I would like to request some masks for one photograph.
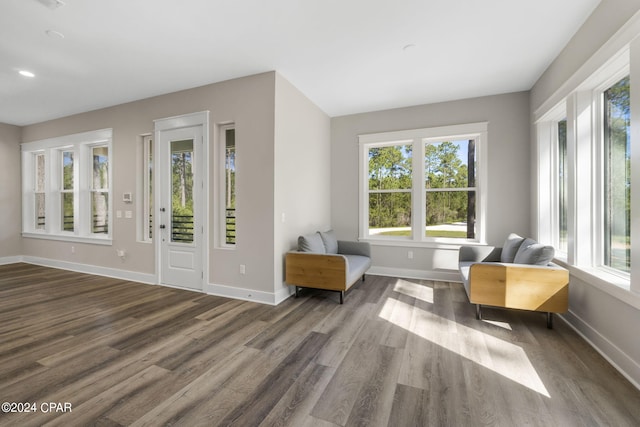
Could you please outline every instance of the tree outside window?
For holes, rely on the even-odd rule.
[[[630,255],[631,207],[630,198],[631,192],[630,153],[630,81],[628,76],[619,81],[604,92],[604,176],[605,180],[604,193],[604,265],[625,272],[630,272]]]
[[[434,239],[459,239],[478,240],[476,216],[478,210],[476,164],[478,143],[486,133],[486,124],[479,123],[438,128],[410,130],[360,136],[362,177],[361,182],[361,214],[364,227],[361,227],[361,236],[375,239],[427,241]],[[440,132],[455,136],[438,138]]]

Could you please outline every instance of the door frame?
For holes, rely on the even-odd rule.
[[[210,220],[209,209],[209,194],[207,190],[209,181],[209,111],[203,111],[194,113],[176,116],[154,120],[154,137],[155,143],[154,157],[158,151],[162,132],[191,127],[201,127],[203,140],[201,156],[202,176],[201,193],[202,197],[201,210],[201,222],[203,229],[201,236],[201,249],[202,282],[199,291],[204,292],[209,280],[209,225]],[[157,284],[168,286],[172,285],[162,283],[162,251],[160,235],[160,221],[154,220],[153,229],[155,252],[155,268]],[[161,185],[159,185],[161,179],[158,164],[154,162],[153,178],[154,182],[154,219],[160,218]]]

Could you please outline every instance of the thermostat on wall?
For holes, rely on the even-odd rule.
[[[132,193],[128,192],[129,193],[123,193],[123,202],[128,203],[132,203]]]

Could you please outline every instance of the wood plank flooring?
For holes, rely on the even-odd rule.
[[[542,313],[484,309],[485,320],[478,322],[460,284],[370,276],[347,293],[344,305],[339,305],[337,293],[307,290],[275,307],[25,264],[0,265],[0,401],[35,404],[34,413],[0,413],[0,425],[103,426],[155,426],[166,425],[203,426],[541,426],[640,425],[640,393],[559,318],[549,331]],[[71,405],[71,411],[63,412],[65,402]],[[50,409],[48,402],[63,404]]]

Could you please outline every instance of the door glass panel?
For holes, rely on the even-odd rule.
[[[188,243],[193,243],[193,237],[194,222],[193,211],[193,139],[185,140],[171,141],[171,159],[172,201],[171,242]]]

